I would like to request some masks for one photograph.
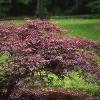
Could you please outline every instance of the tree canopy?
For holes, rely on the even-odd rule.
[[[49,15],[67,15],[72,14],[70,15],[75,14],[99,14],[100,12],[100,0],[87,0],[89,1],[85,0],[0,0],[0,15],[3,16],[8,16],[6,15],[12,16],[10,15],[14,16],[29,15],[35,15],[36,13],[37,7],[39,2],[40,3],[42,2],[43,7],[41,6],[39,10],[44,10],[44,8],[46,8],[48,12]]]

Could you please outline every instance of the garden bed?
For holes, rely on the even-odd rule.
[[[86,93],[87,92],[81,92],[83,91],[69,89],[65,90],[66,89],[62,89],[58,88],[60,89],[55,88],[57,89],[51,88],[36,88],[32,89],[33,88],[29,89],[23,89],[17,90],[13,96],[13,99],[15,100],[14,98],[16,94],[17,99],[16,97],[16,100],[98,100],[97,98],[91,95]]]

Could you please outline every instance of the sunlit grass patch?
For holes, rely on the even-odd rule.
[[[95,40],[100,39],[100,30],[97,30],[96,27],[99,23],[100,25],[100,19],[53,19],[54,22],[58,24],[58,25],[67,29],[69,29],[69,34],[73,36],[76,36],[86,38]]]

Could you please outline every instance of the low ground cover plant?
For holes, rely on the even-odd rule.
[[[98,46],[96,42],[80,38],[72,37],[65,37],[64,32],[65,34],[65,30],[62,29],[53,24],[48,21],[42,20],[36,19],[38,20],[27,20],[23,25],[17,26],[13,24],[6,25],[4,24],[0,25],[0,51],[1,55],[5,53],[9,54],[8,55],[8,59],[4,62],[1,62],[1,66],[0,64],[1,69],[5,69],[1,72],[3,73],[2,77],[0,77],[0,96],[5,100],[7,100],[11,98],[14,91],[19,89],[20,88],[25,84],[26,86],[30,87],[29,82],[33,83],[33,87],[36,81],[39,87],[40,86],[45,83],[45,81],[41,72],[44,71],[45,73],[45,77],[48,77],[48,72],[51,72],[58,76],[58,77],[62,79],[66,76],[70,76],[71,72],[74,70],[80,70],[83,72],[84,78],[86,81],[91,82],[95,82],[99,84],[100,78],[100,68],[95,58],[96,57],[98,56],[96,50]],[[93,77],[92,78],[88,78],[89,74]],[[39,75],[35,75],[35,74],[39,72]]]

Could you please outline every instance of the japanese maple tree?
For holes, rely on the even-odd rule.
[[[5,67],[7,71],[7,73],[5,73],[6,81],[6,85],[4,84],[4,88],[2,90],[3,93],[6,86],[6,93],[6,98],[10,98],[9,97],[14,90],[17,84],[18,84],[31,73],[34,73],[38,71],[52,72],[58,75],[66,75],[70,74],[71,71],[75,69],[84,71],[84,73],[89,73],[93,75],[96,80],[100,80],[100,68],[95,60],[95,56],[97,56],[96,52],[95,51],[96,46],[97,46],[95,42],[84,39],[73,37],[65,37],[64,33],[67,32],[61,28],[58,27],[54,24],[48,21],[42,20],[28,20],[22,25],[18,26],[10,24],[8,25],[0,25],[0,53],[9,52],[10,56],[7,62],[0,65]],[[0,82],[5,82],[1,80]]]

